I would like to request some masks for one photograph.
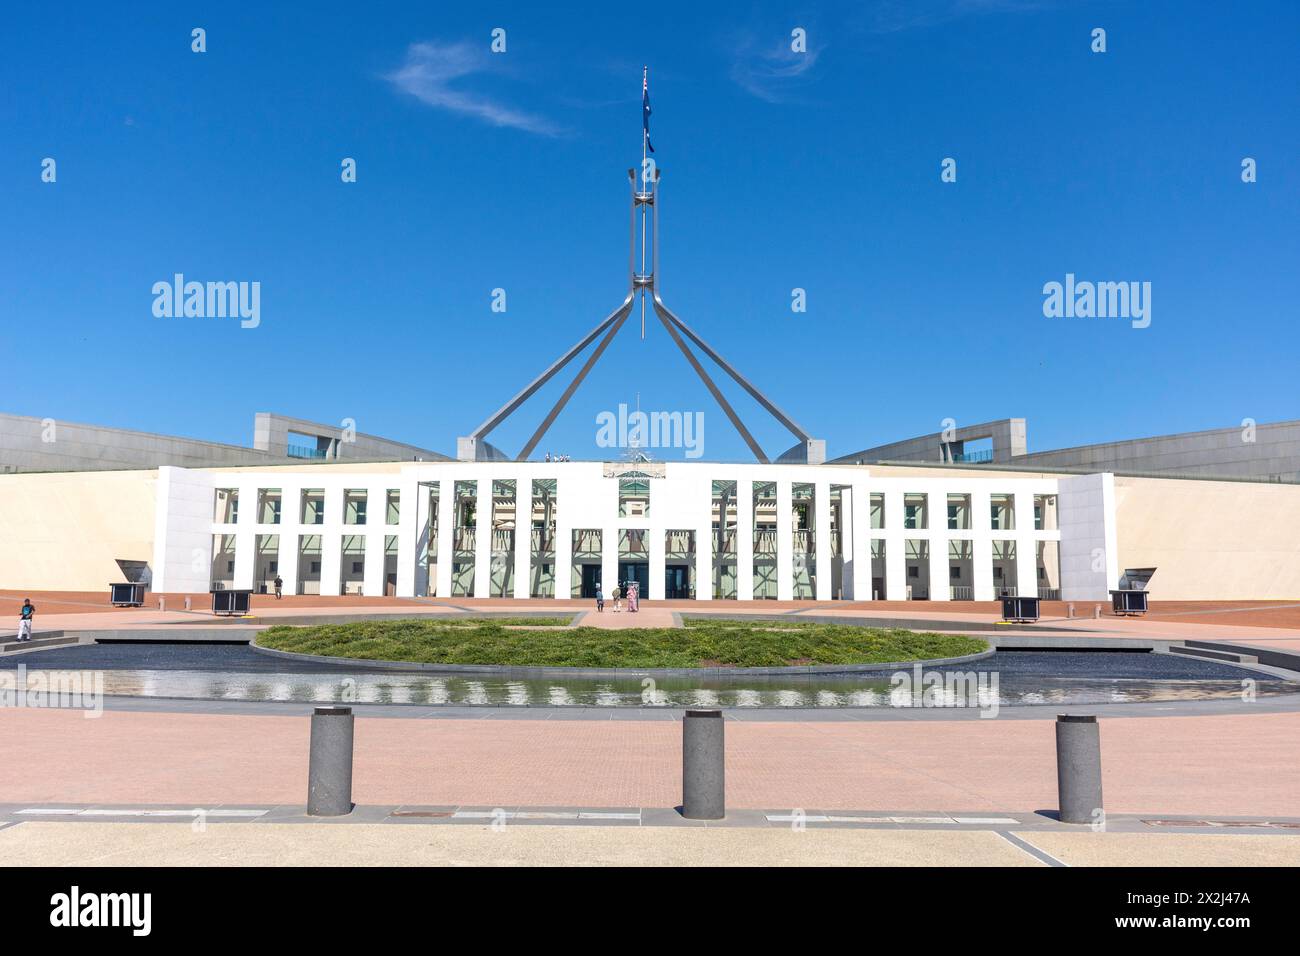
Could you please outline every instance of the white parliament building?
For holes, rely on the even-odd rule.
[[[264,471],[158,468],[151,586],[158,592],[199,592],[214,587],[267,591],[279,575],[286,593],[505,598],[593,597],[597,586],[637,581],[647,599],[869,599],[988,600],[1006,592],[1067,599],[1103,597],[1117,574],[1112,476],[990,478],[935,474],[897,476],[858,466],[618,462],[437,462],[358,470],[338,466],[290,467]]]

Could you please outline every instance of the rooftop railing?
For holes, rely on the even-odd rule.
[[[326,458],[327,454],[325,450],[307,446],[291,444],[287,446],[287,457],[306,459],[322,459]]]

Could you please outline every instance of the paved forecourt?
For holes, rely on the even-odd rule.
[[[458,827],[428,828],[415,849],[402,850],[395,834],[370,837],[376,808],[414,807],[565,814],[567,808],[638,814],[636,830],[673,818],[680,799],[681,733],[677,713],[640,712],[602,719],[564,709],[518,718],[492,710],[427,714],[425,708],[373,720],[358,706],[353,826],[287,829],[274,815],[246,831],[213,818],[199,844],[189,844],[189,825],[130,822],[55,822],[25,809],[264,807],[299,816],[305,795],[308,725],[304,708],[208,703],[114,701],[97,720],[71,710],[0,710],[0,761],[23,770],[0,783],[0,862],[77,852],[87,842],[108,861],[283,862],[276,840],[299,848],[303,862],[643,862],[647,852],[658,862],[914,862],[928,859],[1037,865],[1108,863],[1132,858],[1159,864],[1239,861],[1244,865],[1293,864],[1300,816],[1300,711],[1260,700],[1258,706],[1116,706],[1102,722],[1102,745],[1107,813],[1200,820],[1195,832],[1170,832],[1165,824],[1134,822],[1132,832],[1099,834],[1033,829],[1056,804],[1053,708],[1006,708],[997,721],[924,712],[888,720],[772,718],[739,712],[727,724],[727,798],[737,836],[582,836],[548,823],[558,817],[510,817],[507,838],[466,818]],[[998,618],[995,609],[791,602],[791,606],[644,602],[640,614],[595,614],[589,602],[391,601],[321,605],[255,606],[259,626],[277,618],[354,614],[552,613],[603,626],[674,626],[683,612],[740,615],[750,610],[808,620],[826,616],[968,622],[989,629]],[[1293,609],[1176,608],[1141,619],[1053,620],[1032,634],[1235,641],[1257,646],[1300,646]],[[78,619],[85,629],[156,629],[162,635],[247,624],[169,610],[117,611],[93,605],[41,619],[44,626]],[[985,831],[977,824],[837,824],[829,819],[846,813],[911,818],[1006,816],[1016,821]],[[804,813],[808,832],[782,832],[766,818]],[[1242,834],[1232,817],[1270,823],[1271,830]],[[1274,626],[1245,621],[1263,613]]]
[[[729,720],[726,726],[728,807],[866,810],[1039,811],[1057,806],[1053,710],[1049,708],[1038,718],[1007,720],[781,721]],[[376,805],[674,807],[681,801],[681,724],[666,714],[655,720],[357,718],[353,800]],[[304,801],[310,721],[304,716],[106,710],[94,720],[77,711],[22,708],[0,712],[0,760],[21,770],[0,783],[2,803],[173,804],[295,804]],[[1300,817],[1300,711],[1179,717],[1105,718],[1101,726],[1106,805],[1108,812]]]
[[[0,826],[0,866],[209,866],[213,865],[296,866],[422,865],[427,866],[871,866],[1104,866],[1108,865],[1292,867],[1300,863],[1300,838],[1278,835],[1105,833],[1005,829],[839,828],[772,826],[564,826],[518,823],[412,827],[379,823],[269,823],[258,824],[173,822],[32,822]]]

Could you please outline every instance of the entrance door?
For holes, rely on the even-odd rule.
[[[601,564],[585,564],[580,566],[581,570],[580,596],[584,598],[594,598],[597,590],[601,584]]]
[[[635,581],[640,585],[640,594],[643,599],[648,597],[649,591],[649,579],[648,562],[619,562],[619,588],[625,588],[627,583]]]
[[[667,565],[665,572],[665,597],[669,599],[689,599],[689,568],[685,565]]]

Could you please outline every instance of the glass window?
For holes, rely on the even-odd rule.
[[[904,528],[909,529],[923,530],[928,528],[927,505],[927,496],[921,492],[914,494],[905,494],[904,499]]]
[[[324,521],[324,489],[303,489],[301,497],[301,523],[305,525],[322,525]]]
[[[1034,495],[1034,530],[1055,530],[1059,527],[1057,515],[1057,495]]]
[[[366,513],[367,509],[367,492],[363,489],[347,489],[344,496],[344,525],[363,525],[367,523]]]
[[[990,511],[991,529],[996,530],[1015,530],[1014,496],[1010,494],[990,495]]]
[[[966,530],[970,528],[970,495],[948,494],[947,499],[948,530]]]
[[[215,493],[214,521],[218,523],[237,523],[238,517],[238,506],[239,492],[237,488],[218,488]]]
[[[258,523],[265,524],[279,524],[281,520],[281,489],[259,489]]]
[[[619,482],[619,517],[647,517],[649,513],[649,480],[645,478],[621,478]]]

